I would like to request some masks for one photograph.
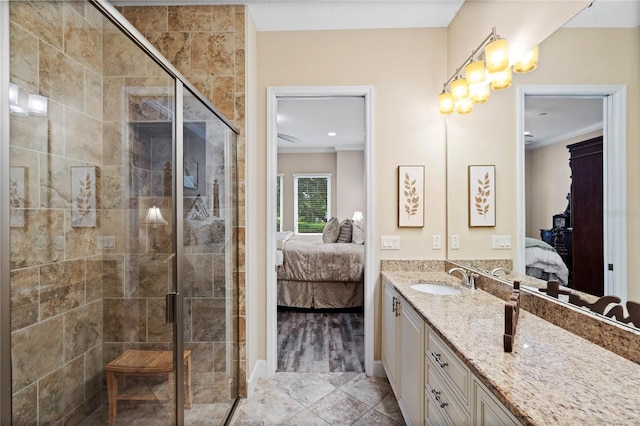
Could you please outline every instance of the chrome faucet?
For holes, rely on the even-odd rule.
[[[501,271],[504,272],[506,273],[504,274],[511,274],[511,271],[506,269],[506,268],[501,267],[497,267],[492,270],[491,270],[490,274],[494,276],[498,276],[497,273]]]
[[[475,289],[475,279],[479,276],[474,273],[467,273],[463,268],[456,267],[447,271],[448,274],[453,275],[453,272],[460,272],[463,286],[471,289]]]

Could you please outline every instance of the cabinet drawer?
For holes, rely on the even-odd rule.
[[[426,355],[432,367],[441,372],[453,389],[464,403],[469,407],[471,380],[471,374],[469,370],[430,329],[426,340]]]
[[[428,407],[429,411],[429,415],[434,414],[431,418],[435,419],[437,415],[445,420],[445,424],[449,424],[459,426],[465,426],[470,425],[470,415],[451,394],[449,389],[442,382],[438,374],[430,374],[429,381],[425,389],[426,394],[425,399],[430,398]]]

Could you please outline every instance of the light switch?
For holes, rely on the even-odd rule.
[[[451,235],[451,249],[459,249],[459,235]]]
[[[386,250],[399,250],[400,248],[400,237],[398,236],[381,236],[381,249]]]
[[[437,250],[438,250],[441,248],[440,235],[432,235],[432,249]]]

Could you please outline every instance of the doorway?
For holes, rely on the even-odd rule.
[[[527,139],[525,123],[525,97],[593,98],[602,100],[603,166],[603,239],[602,244],[604,258],[601,266],[604,272],[604,294],[612,294],[627,300],[626,218],[614,212],[626,212],[626,90],[624,86],[530,86],[526,85],[518,87],[519,111],[518,132],[520,139],[520,148],[518,152],[518,199],[518,217],[521,249],[518,251],[517,268],[521,274],[525,272],[524,248],[527,225],[525,218],[526,214],[525,196],[527,188],[525,180],[525,147]]]
[[[325,99],[335,97],[361,98],[364,102],[364,148],[362,152],[364,156],[364,179],[365,207],[363,213],[365,218],[364,241],[371,241],[371,225],[374,220],[372,206],[372,133],[371,113],[372,105],[372,88],[368,86],[315,86],[311,87],[268,87],[267,128],[267,177],[267,247],[277,247],[276,235],[278,223],[277,211],[278,189],[278,104],[281,99],[320,98]],[[269,376],[277,371],[278,350],[277,339],[277,311],[278,297],[276,263],[277,265],[277,254],[275,250],[267,250],[267,264],[271,266],[267,278],[267,368]],[[373,287],[371,267],[372,252],[364,243],[364,283],[363,287],[364,297],[363,309],[364,325],[364,370],[369,375],[373,375]],[[281,135],[279,139],[290,140],[297,135]]]

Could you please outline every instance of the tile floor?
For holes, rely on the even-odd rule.
[[[278,372],[273,376],[259,381],[251,399],[242,399],[239,404],[231,420],[230,425],[356,425],[360,426],[379,425],[395,426],[404,424],[400,410],[387,378],[368,377],[363,373],[352,372],[332,373],[298,373]]]

